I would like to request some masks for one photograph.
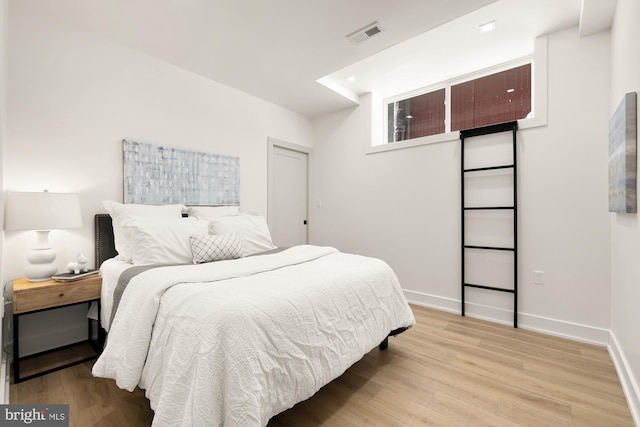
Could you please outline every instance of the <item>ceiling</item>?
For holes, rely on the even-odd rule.
[[[385,0],[76,0],[10,0],[10,8],[19,7],[85,31],[89,31],[182,68],[310,117],[314,117],[355,105],[360,94],[375,91],[386,96],[429,84],[532,53],[534,37],[579,24],[581,15],[592,24],[583,26],[586,33],[598,31],[610,24],[616,0],[400,0],[392,2]],[[382,26],[382,32],[359,44],[352,43],[346,36],[376,21]],[[477,26],[492,20],[496,20],[496,31],[482,35]],[[319,83],[319,79],[331,86],[338,86],[346,97]],[[602,12],[602,2],[614,5]],[[357,79],[351,84],[344,79],[353,75]]]

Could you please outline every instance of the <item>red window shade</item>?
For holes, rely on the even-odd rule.
[[[456,85],[451,87],[451,99],[452,131],[523,119],[531,112],[531,63],[522,66]]]
[[[445,129],[445,89],[427,93],[390,104],[388,108],[388,117],[389,129],[394,131],[389,132],[389,142],[399,141],[444,133]]]
[[[474,108],[474,81],[471,81],[456,85],[451,87],[451,105],[452,131],[456,130],[474,128],[475,124],[474,117],[475,117]]]
[[[444,133],[445,129],[445,89],[421,95],[410,99],[410,115],[413,117],[409,120],[410,128],[410,138],[415,138],[437,134]]]

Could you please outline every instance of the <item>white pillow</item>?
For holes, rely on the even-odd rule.
[[[188,215],[191,217],[195,217],[201,219],[211,219],[218,218],[224,216],[238,215],[240,212],[240,206],[189,206],[188,209]]]
[[[241,242],[237,234],[233,234],[215,235],[193,235],[190,237],[191,247],[193,254],[193,263],[195,264],[216,261],[236,259],[242,257],[242,249]]]
[[[208,222],[194,218],[179,218],[166,220],[150,219],[137,219],[128,223],[125,227],[130,236],[133,243],[131,247],[132,263],[136,265],[165,265],[188,264],[194,263],[190,240],[190,235],[208,234]]]
[[[273,249],[275,248],[265,218],[261,216],[248,213],[240,214],[240,215],[221,217],[210,222],[210,233],[217,235],[237,233],[241,241],[244,256],[248,256],[260,252]]]
[[[131,242],[124,227],[130,222],[138,218],[157,219],[180,219],[182,215],[182,211],[186,208],[184,205],[164,205],[158,206],[154,205],[124,204],[113,201],[103,201],[103,205],[111,217],[114,233],[114,243],[118,255],[116,259],[131,263],[131,251],[130,253]]]

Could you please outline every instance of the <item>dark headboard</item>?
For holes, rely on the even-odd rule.
[[[95,268],[99,268],[102,263],[106,260],[114,257],[118,254],[115,248],[112,220],[109,214],[96,214],[94,220],[95,230]]]

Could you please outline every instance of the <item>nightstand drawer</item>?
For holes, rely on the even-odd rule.
[[[93,277],[73,282],[69,282],[61,283],[48,281],[31,283],[25,280],[18,280],[14,281],[14,290],[13,307],[14,313],[24,313],[53,307],[57,307],[80,302],[93,300],[100,298],[101,288],[101,278],[98,276]]]

